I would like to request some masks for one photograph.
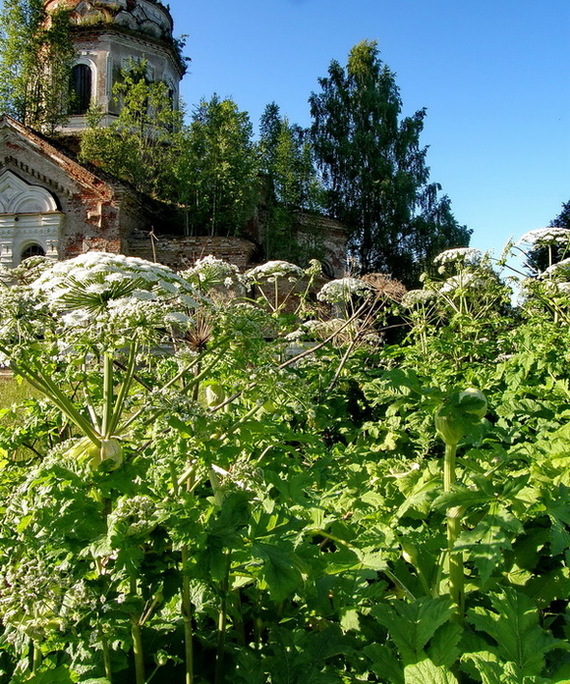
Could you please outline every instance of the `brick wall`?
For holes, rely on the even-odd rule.
[[[154,253],[150,234],[138,232],[130,236],[128,243],[128,255],[134,256],[161,263],[178,270],[189,267],[197,260],[210,254],[236,265],[242,272],[251,266],[251,260],[256,250],[256,245],[252,242],[244,239],[233,237],[201,236],[173,236],[157,235],[154,244]]]

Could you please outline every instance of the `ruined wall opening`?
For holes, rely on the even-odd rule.
[[[72,95],[70,105],[70,115],[83,115],[87,113],[91,104],[92,98],[92,72],[90,66],[86,64],[80,63],[74,66],[71,73],[71,91]]]
[[[20,263],[27,259],[34,256],[45,256],[45,249],[40,245],[36,243],[31,243],[22,251],[20,259]]]

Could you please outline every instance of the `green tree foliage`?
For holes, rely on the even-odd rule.
[[[526,248],[526,261],[525,266],[534,274],[541,273],[554,264],[566,259],[570,254],[570,200],[563,204],[559,215],[550,222],[547,228],[539,229],[527,233],[521,238],[521,242]]]
[[[29,126],[51,133],[68,118],[71,68],[75,54],[71,39],[68,11],[58,11],[47,17],[41,0],[5,0],[0,16],[0,109]]]
[[[553,227],[555,226],[564,228],[570,231],[570,200],[563,204],[560,214],[554,219],[550,222],[550,226]]]
[[[90,112],[90,125],[81,137],[81,159],[96,164],[105,170],[133,184],[136,189],[151,196],[163,199],[173,199],[172,170],[181,143],[182,113],[173,105],[166,84],[162,82],[150,82],[147,77],[147,65],[144,61],[138,64],[133,62],[122,72],[120,80],[114,85],[113,94],[121,106],[117,120],[108,125],[103,124],[101,112],[96,110]]]
[[[315,171],[311,146],[306,131],[298,126],[290,124],[287,118],[280,115],[279,108],[274,102],[266,107],[260,123],[260,142],[261,166],[265,187],[266,223],[263,236],[264,251],[267,258],[291,259],[300,264],[318,255],[315,245],[318,241],[318,212],[322,199],[322,190]],[[301,211],[304,218],[302,235],[299,234]]]
[[[413,282],[432,257],[443,248],[468,245],[470,232],[454,219],[447,197],[438,197],[439,185],[429,182],[429,170],[426,164],[426,148],[419,145],[426,110],[420,110],[411,116],[401,118],[402,103],[393,72],[382,62],[375,42],[363,41],[350,50],[346,69],[336,61],[331,62],[327,77],[319,79],[322,92],[311,94],[310,102],[313,121],[311,130],[318,164],[328,191],[328,207],[332,215],[344,222],[349,232],[349,248],[357,269],[362,272],[381,271],[389,273],[405,282]]]
[[[562,205],[559,215],[549,222],[549,227],[555,228],[559,228],[570,231],[570,200]],[[549,265],[548,258],[547,249],[542,249],[535,252],[529,261],[536,270],[542,271]],[[570,232],[569,232],[567,242],[554,246],[552,256],[553,263],[556,263],[568,257],[569,255]]]
[[[233,100],[215,95],[208,101],[202,99],[192,116],[192,120],[185,132],[175,170],[178,185],[179,201],[187,207],[188,231],[196,234],[223,235],[241,235],[247,221],[253,217],[259,196],[259,159],[252,137],[252,127],[248,114],[240,110]]]

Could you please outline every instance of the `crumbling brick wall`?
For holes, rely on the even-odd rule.
[[[231,237],[205,236],[175,236],[157,235],[139,232],[131,235],[128,241],[128,255],[162,263],[174,269],[179,270],[192,266],[195,261],[210,254],[233,264],[243,271],[250,267],[252,258],[257,248],[253,242],[241,238]]]

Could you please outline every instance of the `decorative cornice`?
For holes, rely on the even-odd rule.
[[[8,135],[10,132],[20,139],[37,153],[50,160],[72,179],[98,196],[104,201],[112,201],[125,193],[136,192],[121,181],[89,165],[82,164],[75,159],[71,153],[67,153],[58,147],[44,136],[6,115],[2,115],[0,119],[0,139],[5,147],[9,145]],[[24,163],[14,152],[7,149],[2,160],[3,165],[13,165],[44,184],[60,192],[65,191],[63,187],[51,178]]]

